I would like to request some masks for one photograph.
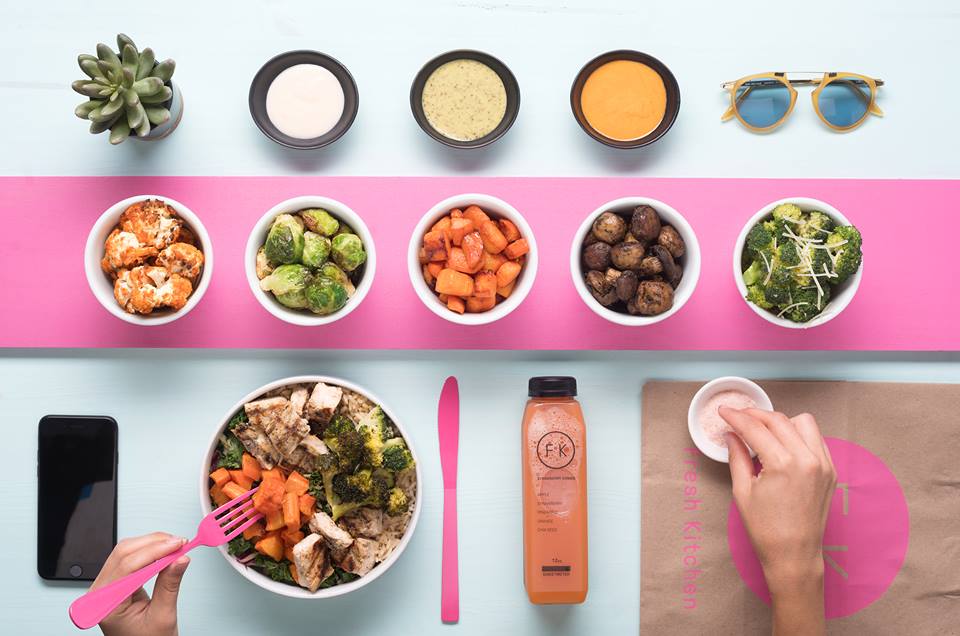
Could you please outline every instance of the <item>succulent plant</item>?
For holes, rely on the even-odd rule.
[[[133,132],[139,137],[147,136],[152,128],[168,121],[172,115],[165,106],[172,97],[172,89],[168,84],[175,69],[175,62],[170,59],[158,63],[152,50],[148,47],[140,51],[128,36],[120,33],[117,37],[118,54],[104,43],[97,44],[97,55],[80,54],[78,58],[79,67],[88,77],[73,82],[72,89],[90,99],[75,108],[75,113],[79,118],[91,121],[90,132],[96,135],[110,129],[110,144],[120,144]]]

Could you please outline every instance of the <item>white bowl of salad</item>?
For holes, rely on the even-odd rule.
[[[210,441],[200,471],[200,498],[203,515],[257,485],[254,504],[265,518],[219,550],[230,565],[245,578],[271,592],[295,598],[317,599],[342,595],[363,587],[387,571],[403,552],[416,527],[422,502],[420,466],[408,435],[390,409],[367,390],[342,379],[311,375],[281,379],[256,389],[235,404],[220,421]]]

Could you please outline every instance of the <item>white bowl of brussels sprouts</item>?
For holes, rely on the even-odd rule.
[[[840,314],[850,303],[858,290],[862,277],[862,239],[853,224],[835,207],[823,201],[806,197],[790,197],[769,203],[751,217],[740,232],[733,253],[733,275],[739,294],[754,312],[769,322],[785,328],[806,329],[825,324]],[[799,218],[792,222],[788,219],[781,221],[791,228],[776,247],[776,251],[766,258],[757,250],[747,251],[748,243],[760,240],[750,234],[755,227],[759,230],[777,218],[796,214]],[[802,260],[792,266],[786,260],[784,269],[795,272],[783,285],[786,299],[778,304],[772,303],[763,289],[776,287],[777,281],[771,279],[779,270],[775,259],[780,260],[780,249],[789,247],[785,243],[792,243]],[[834,233],[838,230],[851,234],[849,242]],[[818,227],[818,219],[822,219],[825,227]],[[814,253],[813,259],[803,253]],[[814,245],[809,249],[804,249],[804,245]],[[838,248],[829,248],[834,243]]]
[[[375,273],[376,259],[373,238],[364,222],[351,208],[336,200],[320,196],[301,196],[281,202],[265,213],[254,227],[248,239],[244,258],[246,276],[254,296],[267,311],[283,321],[302,326],[316,326],[328,324],[345,317],[360,304],[370,289]]]

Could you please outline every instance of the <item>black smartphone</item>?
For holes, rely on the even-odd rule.
[[[41,419],[38,429],[38,535],[37,570],[42,578],[50,580],[94,580],[116,543],[118,428],[115,420],[105,416],[74,416],[48,415]]]

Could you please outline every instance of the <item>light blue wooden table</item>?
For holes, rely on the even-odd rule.
[[[960,356],[955,354],[901,355],[855,354],[652,354],[636,353],[550,354],[445,352],[426,355],[336,352],[200,352],[139,350],[120,352],[8,352],[0,356],[0,408],[3,414],[4,476],[0,484],[6,530],[3,552],[6,575],[0,579],[0,613],[10,634],[53,635],[71,632],[65,608],[83,588],[74,584],[44,584],[35,574],[36,423],[47,413],[108,414],[120,424],[119,534],[126,537],[159,529],[182,534],[191,532],[199,516],[198,481],[205,444],[221,417],[243,394],[273,379],[307,373],[336,375],[367,386],[389,404],[409,429],[423,465],[424,499],[420,524],[406,552],[388,573],[354,594],[325,601],[298,601],[270,595],[239,577],[215,551],[197,552],[184,581],[180,604],[183,634],[215,633],[248,636],[267,634],[636,634],[639,620],[639,500],[640,390],[647,378],[702,379],[733,373],[762,378],[813,378],[925,382],[960,382]],[[584,606],[539,608],[528,603],[522,586],[519,430],[527,377],[540,374],[571,374],[577,377],[588,427],[591,591]],[[443,379],[453,372],[460,380],[462,404],[459,498],[461,585],[461,621],[458,627],[443,626],[439,619],[440,546],[442,493],[436,431],[436,404]],[[170,379],[165,388],[158,390],[157,375]]]
[[[950,0],[771,3],[767,1],[629,2],[625,0],[483,0],[339,3],[285,0],[229,2],[99,3],[41,0],[0,5],[0,175],[453,175],[642,175],[646,176],[956,178],[960,173],[955,112],[960,90],[943,61],[958,59],[960,18]],[[4,471],[0,484],[5,574],[0,579],[0,633],[45,636],[71,633],[65,609],[81,587],[42,583],[35,572],[36,423],[44,413],[112,414],[120,423],[120,535],[133,535],[159,529],[188,534],[196,523],[198,466],[211,429],[236,399],[267,381],[304,372],[338,375],[367,386],[391,405],[409,426],[423,462],[424,514],[408,550],[389,573],[355,594],[323,602],[300,602],[269,595],[239,578],[215,552],[196,554],[181,595],[182,634],[263,634],[634,634],[638,630],[640,389],[645,378],[701,379],[731,373],[760,377],[960,382],[958,355],[662,353],[235,352],[140,351],[9,351],[0,353],[0,405]],[[522,592],[518,430],[527,377],[548,372],[577,375],[589,428],[591,591],[581,607],[534,607]],[[117,148],[89,135],[71,113],[79,98],[67,86],[80,75],[74,59],[121,30],[176,61],[186,107],[182,127],[161,144],[126,143]],[[280,51],[309,47],[333,54],[348,66],[360,86],[360,112],[353,129],[339,142],[323,152],[300,154],[279,148],[255,130],[245,106],[249,81],[261,63]],[[504,139],[487,149],[464,155],[444,148],[421,133],[409,112],[408,87],[420,65],[437,53],[460,47],[484,49],[502,58],[518,77],[523,98],[518,122]],[[643,153],[623,153],[604,148],[581,133],[569,112],[568,91],[577,69],[592,56],[614,48],[637,48],[661,58],[677,75],[683,95],[679,121],[665,139]],[[719,82],[758,71],[793,70],[850,70],[886,79],[880,103],[888,115],[849,135],[834,135],[820,124],[804,91],[790,123],[772,136],[755,136],[718,119],[725,106]],[[440,487],[434,415],[441,382],[451,372],[460,376],[463,401],[460,486],[461,624],[448,628],[439,622]],[[156,375],[170,379],[157,391]]]

